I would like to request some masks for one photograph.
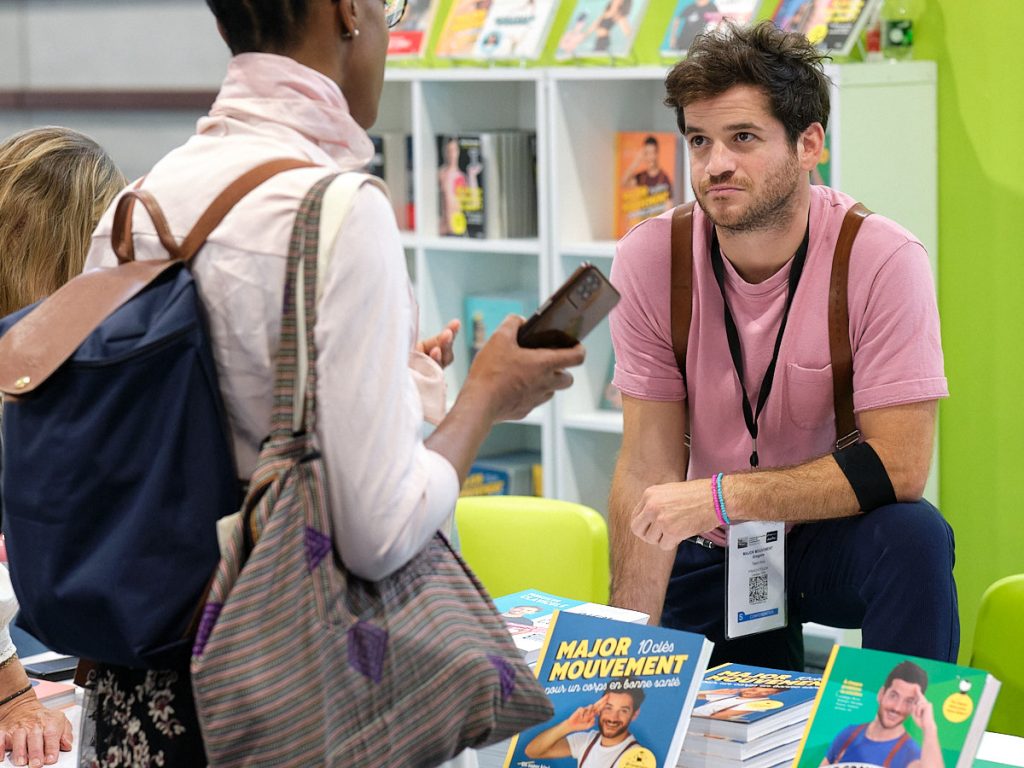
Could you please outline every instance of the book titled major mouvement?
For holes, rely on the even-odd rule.
[[[534,662],[540,653],[555,611],[566,611],[637,624],[646,624],[649,617],[647,613],[596,603],[555,596],[539,590],[530,589],[495,598],[494,603],[499,613],[503,617],[516,645],[528,663]]]
[[[690,734],[703,734],[748,742],[807,719],[821,682],[821,676],[813,673],[801,673],[730,663],[708,670],[701,685],[690,729]]]
[[[999,690],[999,681],[984,671],[954,664],[881,651],[835,646],[832,652],[794,768],[817,768],[821,765],[902,768],[915,764],[953,768],[970,768]]]
[[[626,623],[561,610],[553,616],[548,636],[535,670],[555,708],[552,720],[524,731],[512,740],[504,768],[539,768],[607,766],[618,768],[661,768],[676,764],[696,694],[713,645],[701,635],[656,627]]]

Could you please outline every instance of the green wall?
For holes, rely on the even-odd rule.
[[[953,526],[957,540],[957,567],[962,625],[961,660],[969,657],[980,597],[987,585],[1003,576],[1024,571],[1024,94],[1020,32],[1024,25],[1024,4],[1018,0],[930,0],[918,29],[916,57],[938,61],[939,153],[939,296],[946,366],[952,396],[941,407],[940,440],[940,495],[943,511]]]

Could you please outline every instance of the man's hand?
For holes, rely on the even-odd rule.
[[[911,714],[913,721],[917,727],[921,729],[924,735],[936,731],[933,704],[923,696],[920,696]]]
[[[573,376],[565,369],[583,364],[585,356],[584,347],[579,344],[569,349],[526,349],[519,346],[517,336],[519,328],[525,321],[520,317],[511,314],[501,323],[476,356],[460,394],[460,401],[463,397],[487,401],[494,422],[523,419],[537,406],[551,399],[556,391],[568,388],[573,383]]]
[[[646,489],[632,514],[631,531],[641,539],[666,551],[674,551],[683,540],[713,528],[719,523],[715,514],[709,479],[653,485]]]
[[[416,347],[418,351],[430,357],[443,368],[447,367],[454,359],[453,343],[461,326],[459,319],[454,319],[449,321],[441,332],[434,336],[419,342]]]
[[[608,697],[606,693],[596,702],[588,706],[577,708],[569,718],[565,721],[568,728],[572,732],[588,730],[594,726],[595,720],[599,715],[606,703]]]
[[[62,711],[45,708],[35,696],[26,694],[5,710],[0,718],[0,741],[4,749],[11,752],[10,761],[17,766],[30,765],[35,766],[52,765],[57,762],[59,751],[70,751],[73,741],[72,726]]]

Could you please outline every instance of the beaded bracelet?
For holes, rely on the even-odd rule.
[[[730,525],[731,523],[726,510],[722,486],[723,473],[716,473],[711,480],[713,498],[716,516],[721,526]]]
[[[0,671],[6,667],[10,664],[17,659],[17,654],[13,653],[8,657],[1,662],[0,663]]]
[[[5,705],[24,694],[32,690],[32,685],[30,682],[27,686],[8,696],[0,700],[0,707]]]

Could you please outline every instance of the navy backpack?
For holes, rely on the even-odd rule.
[[[215,526],[218,519],[235,511],[241,497],[203,311],[188,264],[212,231],[237,201],[259,184],[282,171],[311,165],[298,160],[278,160],[253,169],[221,192],[180,245],[176,243],[155,200],[142,189],[127,190],[118,202],[111,241],[120,265],[84,273],[41,302],[0,320],[0,390],[3,394],[1,507],[12,581],[21,606],[18,623],[54,650],[107,664],[141,668],[169,667],[188,658],[196,615],[219,558]],[[169,255],[168,260],[135,261],[131,230],[132,210],[137,201],[146,208]]]

